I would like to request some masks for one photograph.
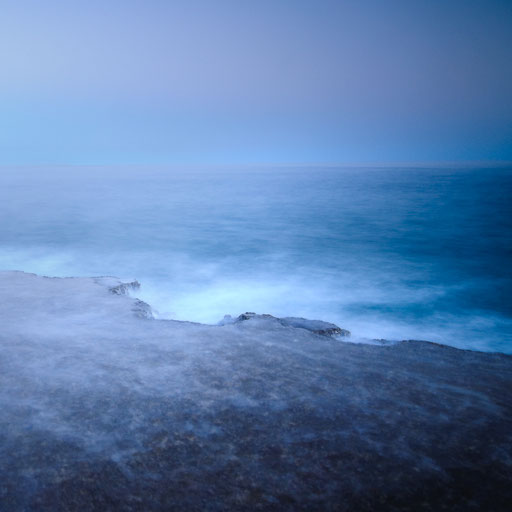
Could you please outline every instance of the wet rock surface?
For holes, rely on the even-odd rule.
[[[111,284],[82,279],[51,279],[20,273],[0,273],[1,325],[0,352],[0,511],[12,511],[327,510],[346,511],[405,510],[506,511],[512,501],[512,356],[464,351],[426,342],[408,341],[389,346],[355,345],[275,321],[263,315],[217,327],[136,317],[133,298],[108,292]]]
[[[342,337],[347,337],[351,335],[350,331],[343,329],[332,323],[319,320],[312,320],[296,317],[285,317],[281,318],[275,317],[269,314],[257,314],[253,312],[246,312],[233,319],[228,315],[220,323],[221,325],[246,321],[249,320],[268,320],[277,322],[286,327],[291,327],[304,329],[323,336]]]

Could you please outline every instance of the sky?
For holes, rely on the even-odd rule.
[[[507,0],[333,0],[44,0],[0,0],[0,165],[70,164],[263,163],[512,160],[512,2]]]

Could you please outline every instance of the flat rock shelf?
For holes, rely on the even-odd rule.
[[[138,285],[113,278],[48,278],[20,272],[0,272],[0,511],[147,511],[302,510],[335,511],[510,510],[512,492],[512,356],[465,351],[425,342],[409,341],[381,346],[345,343],[342,336],[330,336],[310,330],[318,323],[256,315],[214,326],[152,318],[150,306],[130,296],[129,289]]]

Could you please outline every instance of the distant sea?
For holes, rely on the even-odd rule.
[[[150,304],[160,317],[216,324],[226,314],[237,315],[245,311],[327,320],[352,331],[354,341],[369,339],[423,339],[467,349],[512,353],[512,167],[382,167],[378,168],[296,167],[212,167],[208,168],[64,167],[0,168],[0,270],[16,269],[51,276],[89,276],[110,275],[139,280],[142,286],[136,295]]]

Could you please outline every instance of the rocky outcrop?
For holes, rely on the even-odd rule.
[[[141,318],[152,319],[154,318],[153,311],[150,305],[139,299],[134,299],[134,304],[132,310],[137,317]]]
[[[116,284],[112,285],[109,280],[114,278],[97,278],[96,282],[107,287],[112,294],[117,295],[130,295],[131,292],[139,290],[141,285],[137,280],[126,282],[117,282]],[[150,305],[143,301],[135,297],[133,300],[132,312],[139,318],[153,319],[154,317],[153,311]]]
[[[377,345],[342,343],[338,338],[315,333],[335,328],[330,324],[247,313],[225,322],[223,327],[170,321],[145,321],[132,313],[142,305],[125,293],[108,292],[122,283],[114,278],[45,279],[28,273],[0,273],[0,512],[191,511],[280,511],[393,512],[402,511],[509,512],[512,499],[512,357],[502,354],[477,353],[419,341]]]
[[[348,337],[351,335],[350,331],[343,329],[332,323],[318,320],[311,320],[295,317],[287,317],[279,319],[282,325],[297,328],[305,329],[317,334],[325,336],[338,337],[336,336],[344,337]]]
[[[132,291],[137,290],[140,288],[140,284],[137,280],[131,282],[118,284],[109,288],[110,292],[117,295],[127,295]]]
[[[257,314],[253,312],[247,312],[240,315],[235,319],[228,315],[227,314],[220,323],[221,325],[246,321],[251,320],[271,320],[277,322],[283,326],[304,329],[319,335],[333,337],[348,337],[351,335],[350,331],[341,328],[335,324],[319,320],[313,320],[297,317],[285,317],[281,318],[275,317],[269,314]]]

